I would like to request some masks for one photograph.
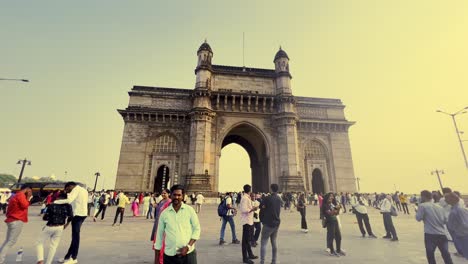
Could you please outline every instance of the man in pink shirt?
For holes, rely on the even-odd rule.
[[[242,251],[243,263],[253,264],[252,259],[257,259],[258,257],[253,254],[251,247],[250,240],[253,229],[253,212],[259,208],[252,206],[252,202],[250,197],[251,189],[251,185],[244,185],[243,190],[244,188],[244,193],[241,199],[240,204],[240,221],[243,227],[242,240]]]

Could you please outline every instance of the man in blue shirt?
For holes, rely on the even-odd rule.
[[[424,230],[425,240],[426,256],[429,264],[435,264],[436,262],[434,253],[437,246],[438,247],[444,260],[444,264],[449,264],[453,263],[448,249],[448,241],[445,232],[445,225],[447,222],[447,217],[442,207],[432,201],[432,196],[431,192],[425,190],[421,192],[421,203],[416,210],[416,221],[424,221]]]

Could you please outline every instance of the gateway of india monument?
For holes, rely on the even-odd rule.
[[[355,192],[356,187],[348,131],[353,122],[347,121],[344,115],[344,106],[339,99],[314,98],[294,96],[289,67],[289,57],[281,47],[274,57],[274,69],[266,69],[216,65],[212,64],[213,50],[206,41],[198,49],[194,88],[189,89],[135,86],[129,93],[129,106],[124,110],[117,110],[125,121],[115,189],[142,192],[159,192],[164,188],[177,183],[185,185],[188,192],[202,192],[207,196],[217,196],[219,178],[228,176],[219,175],[219,167],[222,148],[235,142],[246,150],[250,158],[253,192],[268,192],[271,183],[278,183],[281,191],[336,192]]]

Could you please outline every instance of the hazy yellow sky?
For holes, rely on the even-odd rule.
[[[450,117],[434,112],[439,108],[452,113],[468,105],[468,1],[411,1],[405,0],[383,1],[368,0],[332,1],[110,1],[6,1],[0,9],[0,49],[2,53],[0,63],[0,78],[30,78],[32,83],[0,82],[0,118],[2,122],[0,136],[0,172],[18,174],[20,169],[16,159],[27,157],[34,164],[26,169],[26,176],[45,176],[53,174],[60,178],[73,179],[92,185],[95,171],[100,171],[102,177],[98,186],[110,188],[114,186],[124,122],[115,110],[125,108],[128,102],[128,91],[134,85],[193,88],[195,81],[196,50],[206,37],[214,52],[213,64],[242,65],[242,33],[245,32],[245,62],[248,67],[273,68],[272,60],[280,44],[290,56],[293,91],[297,96],[340,98],[345,103],[347,119],[358,122],[350,130],[355,173],[360,178],[362,191],[392,191],[396,188],[404,192],[438,188],[437,178],[429,173],[436,168],[445,169],[443,183],[468,194],[468,175]],[[222,153],[221,188],[238,189],[248,178],[248,156],[239,148],[229,146]],[[468,114],[457,117],[460,129],[468,132]],[[246,175],[239,183],[230,181],[239,175]]]

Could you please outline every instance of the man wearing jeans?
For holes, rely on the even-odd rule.
[[[435,264],[436,262],[434,254],[436,248],[439,248],[445,264],[453,264],[448,248],[448,240],[445,234],[445,225],[447,222],[447,217],[442,207],[432,201],[432,197],[431,192],[425,190],[421,192],[421,203],[416,210],[416,221],[424,221],[424,228],[426,255],[429,264]]]
[[[240,244],[240,241],[237,239],[236,234],[234,219],[233,218],[236,212],[236,210],[233,206],[232,198],[230,193],[226,193],[226,197],[224,198],[228,209],[226,215],[222,217],[222,222],[220,234],[220,240],[219,245],[223,245],[226,244],[224,237],[225,233],[226,223],[229,223],[231,229],[232,235],[232,243],[235,244]]]
[[[28,208],[30,204],[30,200],[32,197],[32,191],[30,187],[24,184],[19,191],[10,199],[8,207],[6,216],[7,230],[6,239],[0,249],[0,264],[5,263],[5,258],[7,253],[10,248],[16,244],[18,238],[21,233],[24,223],[28,223]]]
[[[71,264],[78,263],[77,258],[78,253],[79,249],[80,239],[80,234],[81,226],[87,216],[87,211],[88,193],[85,189],[78,185],[74,182],[68,182],[65,186],[65,192],[69,194],[67,199],[57,200],[53,203],[58,204],[64,204],[69,203],[72,207],[74,216],[71,223],[72,225],[72,239],[71,244],[65,257],[63,260],[59,260],[60,263]]]
[[[272,259],[271,264],[277,264],[277,247],[276,243],[277,233],[279,228],[280,222],[280,218],[281,206],[282,202],[281,199],[277,193],[279,188],[277,184],[271,184],[270,189],[271,187],[272,194],[268,196],[263,199],[260,205],[260,219],[263,225],[261,237],[260,264],[265,264],[266,246],[269,239],[270,239],[272,247]]]

